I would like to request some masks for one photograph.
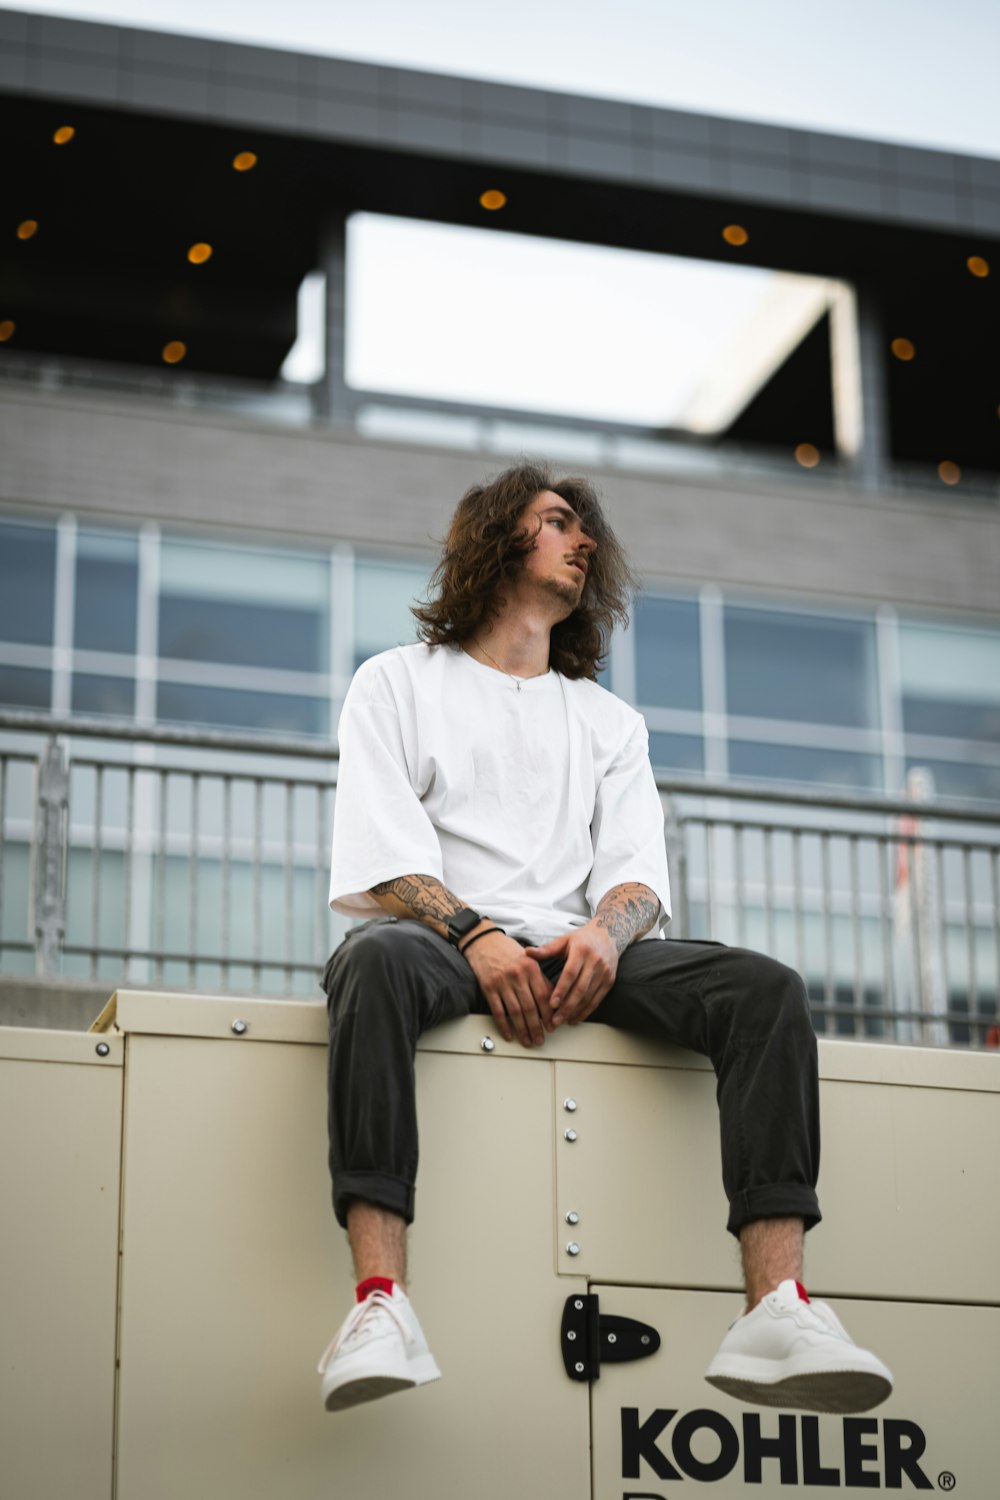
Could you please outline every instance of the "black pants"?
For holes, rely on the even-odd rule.
[[[711,1058],[717,1077],[723,1182],[730,1206],[728,1228],[735,1235],[748,1222],[769,1217],[800,1216],[809,1228],[821,1219],[815,1189],[819,1164],[819,1124],[816,1046],[803,982],[792,970],[760,954],[715,943],[664,940],[633,943],[621,956],[614,985],[589,1020],[694,1050]],[[353,929],[330,958],[322,983],[329,999],[329,1132],[334,1211],[342,1226],[350,1200],[362,1199],[396,1212],[412,1223],[418,1155],[414,1062],[417,1037],[438,1023],[490,1010],[466,959],[426,924],[385,916]],[[562,959],[543,961],[545,976],[554,981],[562,968]]]

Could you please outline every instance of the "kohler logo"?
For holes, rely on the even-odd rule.
[[[621,1408],[622,1479],[641,1479],[651,1472],[661,1481],[691,1480],[710,1482],[726,1479],[742,1461],[743,1483],[815,1486],[931,1490],[935,1486],[919,1464],[927,1443],[923,1430],[913,1421],[844,1416],[842,1462],[830,1462],[831,1455],[821,1453],[819,1419],[808,1415],[743,1413],[741,1431],[721,1413],[703,1407],[678,1415],[676,1410],[656,1409],[642,1421],[638,1408]],[[636,1489],[624,1492],[623,1500],[666,1500],[662,1493]],[[713,1458],[698,1456],[717,1449]]]

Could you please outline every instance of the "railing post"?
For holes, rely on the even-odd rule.
[[[65,860],[67,840],[68,800],[68,763],[64,741],[53,736],[48,739],[44,753],[39,762],[35,836],[34,931],[36,946],[36,974],[50,977],[58,974],[65,931]]]
[[[688,933],[688,917],[687,860],[683,827],[680,820],[675,799],[667,794],[666,801],[665,834],[668,864],[672,888],[672,903],[676,912],[676,925],[674,931],[678,937],[686,937]]]

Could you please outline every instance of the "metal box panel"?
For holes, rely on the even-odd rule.
[[[553,1185],[551,1069],[515,1056],[420,1053],[417,1068],[423,1154],[411,1258],[414,1300],[444,1379],[386,1403],[329,1416],[320,1406],[316,1361],[354,1295],[346,1242],[333,1221],[326,1158],[325,1047],[249,1040],[253,1032],[237,1041],[131,1035],[128,1039],[125,1159],[118,1500],[274,1500],[349,1495],[354,1499],[474,1492],[485,1500],[508,1500],[511,1493],[543,1493],[555,1500],[579,1500],[589,1484],[587,1392],[565,1379],[558,1347],[559,1318],[568,1283],[556,1275],[550,1217]],[[499,1413],[505,1413],[502,1461],[491,1458]]]
[[[835,1309],[856,1342],[875,1349],[893,1371],[896,1383],[892,1397],[873,1412],[857,1417],[816,1417],[755,1407],[726,1396],[706,1384],[702,1376],[729,1323],[741,1310],[739,1299],[727,1294],[594,1285],[603,1312],[636,1318],[657,1328],[663,1344],[653,1357],[633,1364],[604,1365],[592,1389],[594,1464],[593,1500],[658,1500],[679,1494],[719,1497],[757,1495],[763,1500],[826,1494],[832,1489],[949,1490],[978,1498],[996,1491],[993,1415],[1000,1380],[1000,1309],[881,1301],[836,1301]],[[784,1461],[776,1450],[776,1439],[783,1443]]]
[[[71,1495],[77,1500],[109,1500],[112,1488],[122,1080],[122,1039],[109,1039],[109,1058],[97,1058],[94,1037],[6,1027],[0,1035],[0,1198],[3,1214],[0,1316],[0,1492],[14,1500],[45,1500]]]

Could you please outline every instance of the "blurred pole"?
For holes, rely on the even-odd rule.
[[[858,477],[864,490],[876,491],[885,486],[891,462],[889,422],[886,338],[881,303],[877,293],[871,286],[858,285],[856,294],[857,316],[857,351],[860,370],[861,402],[861,429],[857,460]]]
[[[322,421],[336,425],[352,424],[354,412],[354,402],[346,381],[346,324],[347,302],[346,279],[346,216],[328,218],[320,237],[319,268],[324,274],[326,287],[324,315],[325,335],[325,368],[323,376],[313,387],[313,406],[316,417]]]

